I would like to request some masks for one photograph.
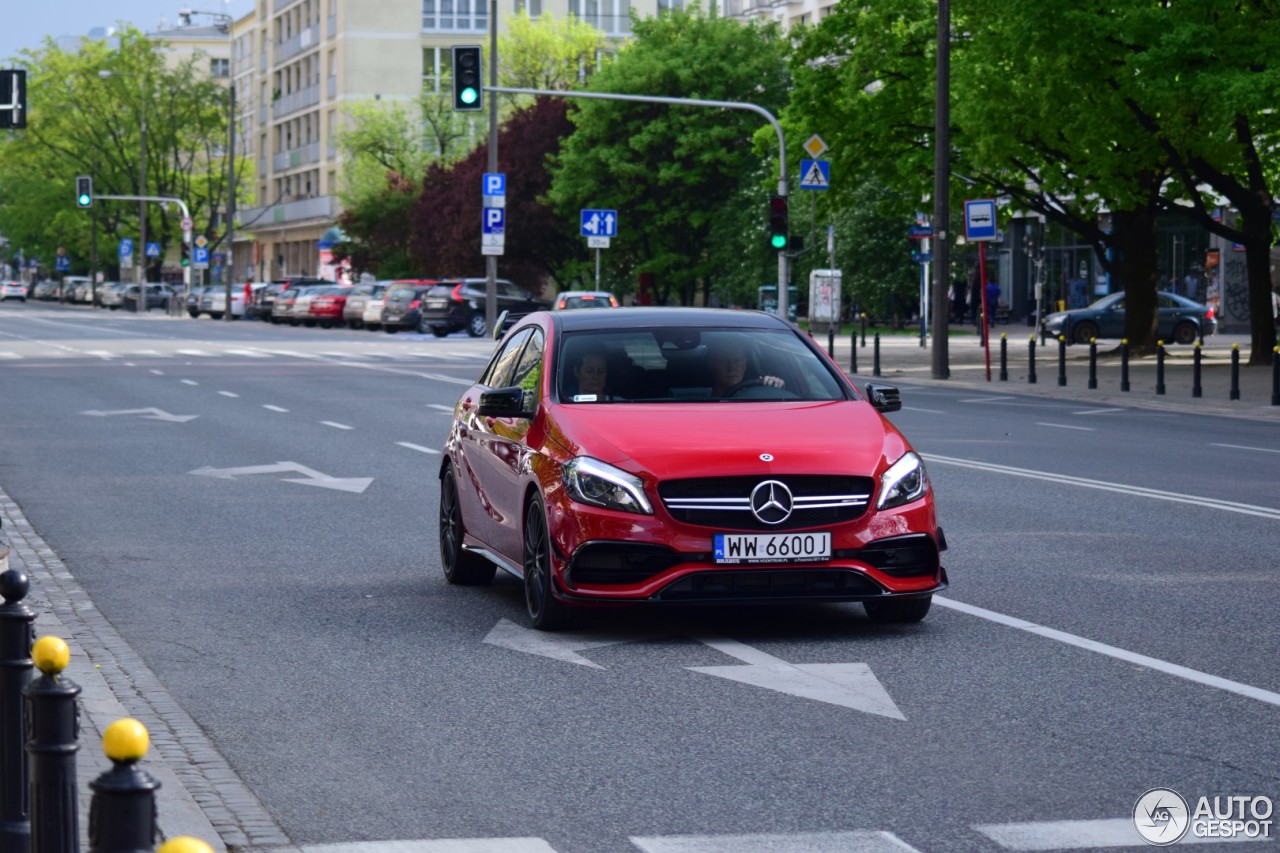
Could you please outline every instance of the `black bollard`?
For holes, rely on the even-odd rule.
[[[1094,389],[1098,388],[1097,377],[1097,349],[1096,338],[1091,338],[1089,344],[1089,371],[1087,384],[1087,388]]]
[[[1280,406],[1280,346],[1275,346],[1273,349],[1272,391],[1271,404],[1274,406]]]
[[[1202,361],[1201,342],[1196,342],[1193,353],[1193,377],[1192,394],[1193,398],[1202,398]]]
[[[4,725],[0,732],[0,850],[27,853],[30,849],[31,831],[29,807],[29,782],[24,739],[24,689],[30,681],[33,669],[31,653],[36,615],[23,601],[30,589],[27,575],[16,569],[9,569],[0,574],[0,593],[5,601],[0,607],[0,721]],[[7,562],[7,546],[0,540],[0,563]]]
[[[1130,391],[1129,370],[1129,345],[1127,339],[1122,339],[1121,346],[1121,382],[1120,391],[1125,392]]]
[[[1157,372],[1155,393],[1158,395],[1164,395],[1166,391],[1164,379],[1165,353],[1165,348],[1162,341],[1157,341]]]
[[[828,332],[828,341],[827,345],[828,349],[828,355],[834,360],[835,333],[833,327],[829,325]]]
[[[31,800],[31,853],[79,853],[79,836],[76,763],[79,724],[77,699],[82,689],[60,674],[69,662],[69,651],[65,642],[56,637],[46,636],[37,640],[33,647],[33,661],[43,674],[25,688]]]
[[[89,853],[149,853],[153,850],[158,834],[155,797],[161,783],[135,765],[145,754],[149,745],[149,736],[145,727],[135,719],[125,718],[112,723],[103,733],[103,749],[113,763],[112,769],[103,773],[90,783],[92,794],[89,818]]]
[[[1028,384],[1036,384],[1037,380],[1036,371],[1036,337],[1034,334],[1030,336],[1029,345],[1028,380]]]
[[[852,374],[856,374],[858,371],[857,358],[857,333],[855,330],[851,336],[850,372]]]
[[[861,328],[861,345],[865,348],[867,344],[866,331],[866,314],[862,313],[860,316]]]
[[[1061,335],[1058,338],[1059,349],[1058,347],[1058,378],[1057,382],[1058,386],[1063,387],[1067,385],[1066,368],[1066,337]]]
[[[873,365],[873,376],[879,377],[881,375],[880,354],[880,336],[878,332],[874,334]]]
[[[1231,357],[1231,375],[1230,400],[1240,400],[1239,374],[1239,345],[1233,343]]]
[[[1007,360],[1007,335],[1002,332],[1000,344],[1000,360],[999,381],[1008,381]]]

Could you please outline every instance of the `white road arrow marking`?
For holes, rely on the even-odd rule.
[[[151,419],[170,422],[183,423],[196,419],[199,415],[175,415],[153,407],[151,408],[106,411],[102,410],[90,410],[82,411],[81,414],[91,416],[103,417],[119,415],[139,415],[147,419]]]
[[[559,635],[522,627],[506,619],[501,619],[485,638],[485,643],[513,650],[598,669],[603,667],[577,654],[577,651],[622,643],[646,638],[630,635],[599,633],[589,634]]]
[[[722,637],[696,636],[697,640],[743,662],[743,666],[688,667],[693,671],[724,678],[800,697],[900,720],[906,719],[866,663],[791,664],[739,642]]]
[[[237,476],[291,472],[302,474],[304,478],[284,478],[284,482],[294,483],[357,493],[361,493],[373,482],[373,478],[335,478],[293,462],[283,461],[271,465],[249,466],[234,468],[215,468],[208,466],[188,472],[194,475],[215,477],[221,479],[233,479]]]
[[[692,638],[740,661],[745,665],[687,667],[692,671],[728,679],[800,697],[900,720],[906,719],[866,663],[791,664],[745,644],[727,638],[696,634]],[[512,650],[596,669],[603,667],[580,655],[579,651],[650,638],[631,634],[600,632],[565,635],[552,634],[522,627],[503,618],[488,634],[482,642]]]

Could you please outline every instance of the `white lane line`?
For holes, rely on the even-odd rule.
[[[1116,647],[976,606],[936,596],[934,603],[963,613],[1024,631],[1069,645],[1158,671],[1190,681],[1250,698],[1280,707],[1280,694]]]
[[[1089,415],[1113,413],[1126,411],[1124,409],[1116,408],[1099,408],[1097,409],[1090,409],[1073,412],[1074,415]]]
[[[445,412],[452,414],[454,410],[454,406],[448,406],[440,404],[427,404],[427,407],[436,409]]]
[[[263,407],[264,408],[275,412],[286,413],[290,411],[286,408],[269,404],[264,404]]]
[[[802,851],[809,853],[900,853],[904,851],[918,851],[891,833],[882,831],[846,831],[779,834],[630,837],[629,841],[645,853],[781,853],[785,851]]]
[[[966,403],[997,402],[1018,399],[1011,396],[984,396],[980,397],[966,398],[958,400],[957,402]]]
[[[1048,422],[1036,422],[1036,425],[1054,428],[1079,430],[1082,431],[1096,431],[1095,428],[1072,425],[1059,424]]]
[[[1137,847],[1147,844],[1138,834],[1132,818],[1053,821],[983,825],[975,825],[971,827],[1005,849],[1017,851],[1035,851]],[[1231,838],[1201,838],[1189,833],[1175,846],[1246,841],[1268,841],[1268,838],[1251,838],[1242,835]]]
[[[151,369],[149,372],[154,375],[160,376],[164,375],[164,371],[156,369]]]
[[[152,350],[149,349],[145,350],[140,350],[134,351],[130,354],[137,355],[145,355],[149,356],[158,357],[162,356],[161,352],[157,350]]]
[[[1272,453],[1280,453],[1280,449],[1272,448],[1256,447],[1217,443],[1211,443],[1210,446],[1232,449],[1236,449]]]
[[[23,359],[23,356],[17,353],[13,352],[0,352],[0,359]]]
[[[197,349],[179,349],[175,351],[179,354],[199,357],[210,358],[218,357],[216,354]]]
[[[1211,498],[1070,476],[932,454],[922,454],[926,462],[951,465],[987,472],[1041,480],[1053,483],[1101,490],[1255,516],[1280,521],[1280,509],[1215,499]]]
[[[188,379],[180,380],[182,384],[193,386],[197,386],[199,383],[196,381]]]
[[[237,355],[252,358],[271,358],[271,355],[253,350],[245,349],[228,349],[225,351],[229,354]]]
[[[408,442],[396,442],[397,445],[413,450],[429,454],[439,454],[441,451]]]
[[[232,398],[239,398],[240,395],[236,393],[228,391],[219,391],[218,394],[224,396]]]
[[[941,414],[946,414],[946,411],[910,406],[904,406],[903,409],[907,411]]]
[[[321,421],[320,424],[343,430],[352,430],[354,427],[336,422],[328,421]]]

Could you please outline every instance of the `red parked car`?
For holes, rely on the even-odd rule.
[[[939,553],[946,548],[924,464],[901,433],[881,414],[901,408],[897,388],[871,383],[861,395],[836,365],[797,327],[769,314],[713,309],[622,308],[606,311],[536,312],[519,321],[504,337],[476,384],[463,391],[440,462],[439,545],[445,577],[453,584],[487,584],[498,567],[523,580],[531,625],[549,631],[569,621],[575,605],[626,603],[714,604],[787,600],[860,602],[873,620],[910,622],[925,618],[934,593],[948,586]]]
[[[329,328],[343,323],[343,312],[348,298],[353,291],[352,287],[335,285],[330,287],[324,287],[313,290],[309,309],[310,317],[323,328]]]

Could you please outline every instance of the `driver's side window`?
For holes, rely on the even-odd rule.
[[[533,333],[534,329],[528,328],[515,335],[507,341],[491,363],[481,380],[481,384],[494,388],[508,387],[513,384],[514,371],[522,349]]]

